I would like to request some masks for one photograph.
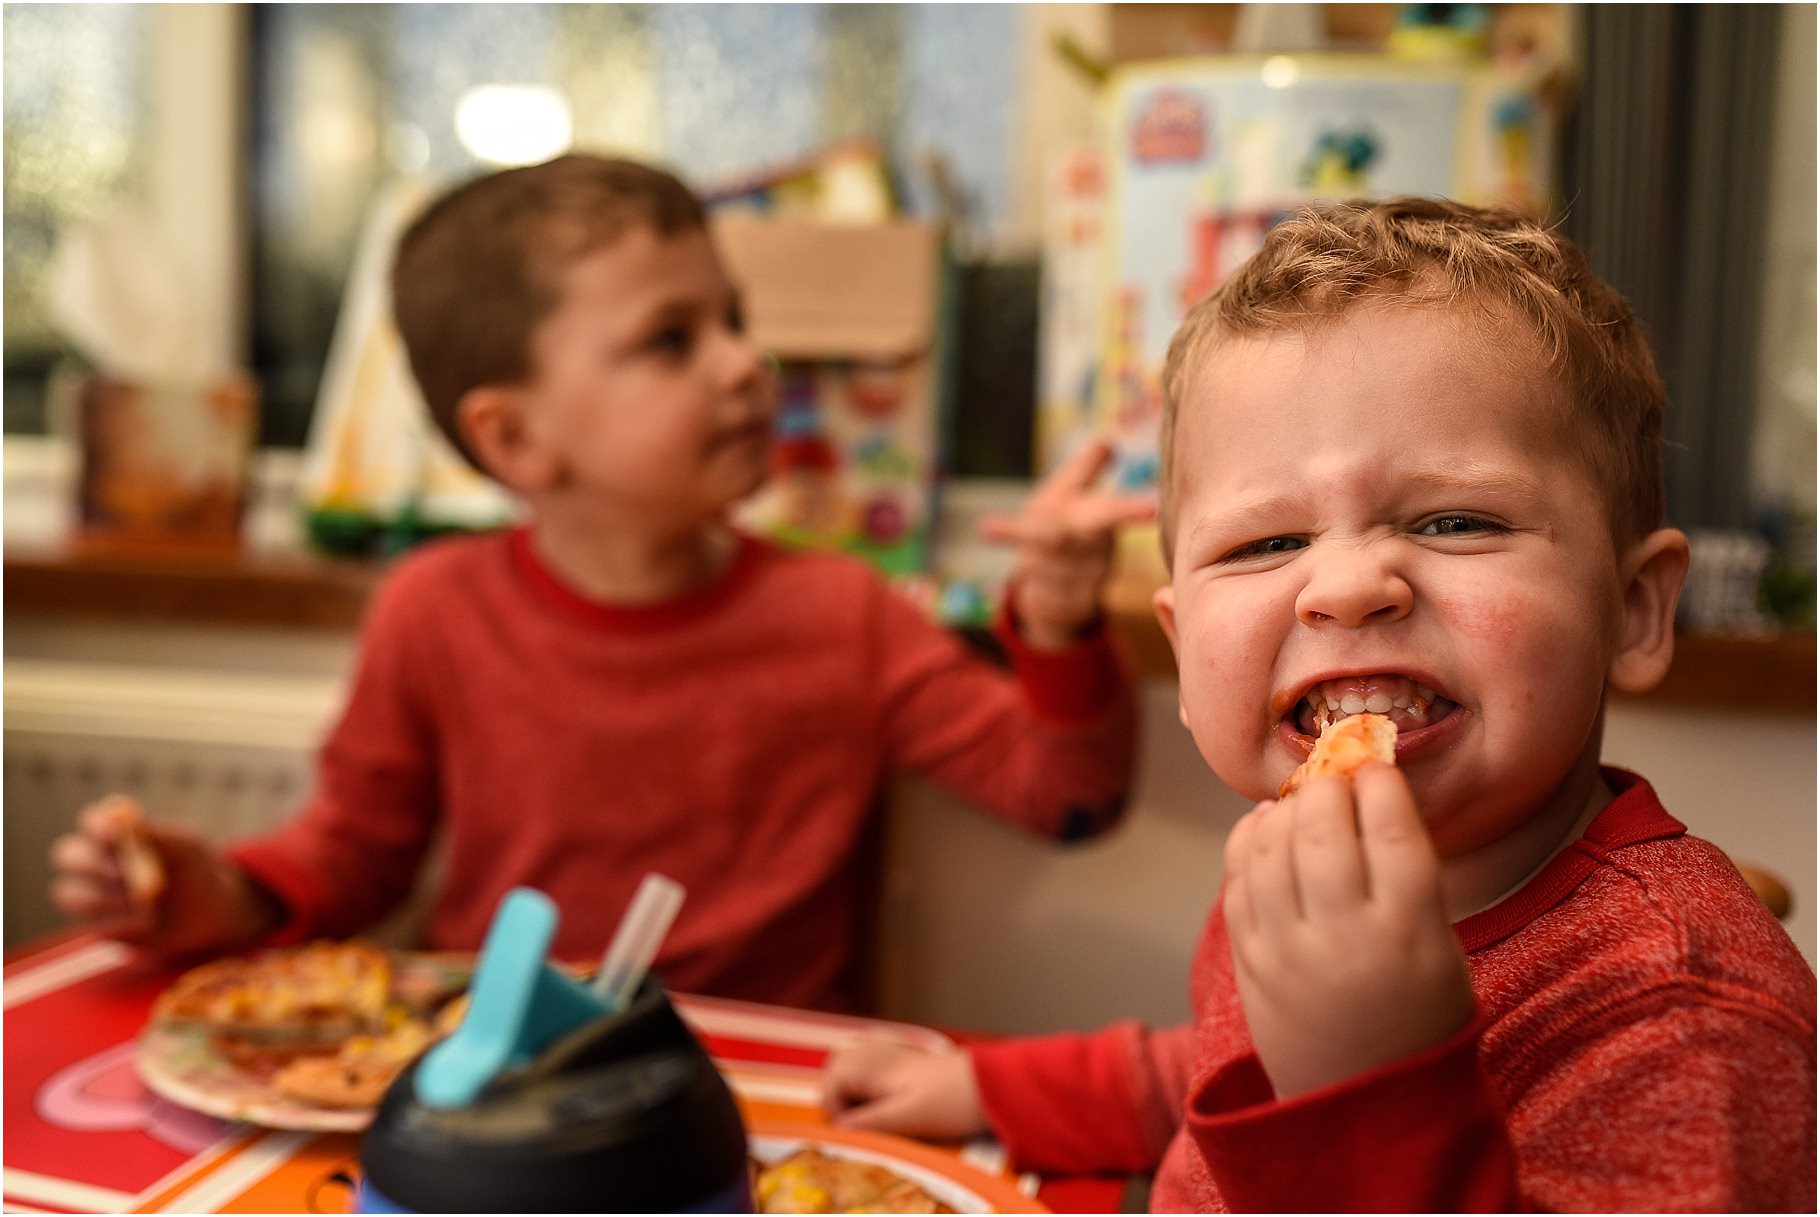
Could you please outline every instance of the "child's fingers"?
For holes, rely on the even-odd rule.
[[[1055,598],[1098,600],[1104,582],[1099,569],[1091,566],[1084,568],[1077,564],[1036,560],[1020,564],[1016,570],[1015,586],[1029,598],[1033,595]]]
[[[1040,503],[1033,500],[1024,510],[1014,515],[995,514],[982,517],[979,531],[989,539],[1041,545],[1062,550],[1096,550],[1104,547],[1117,528],[1154,519],[1158,508],[1154,500],[1145,496],[1098,494],[1067,500],[1054,499]]]
[[[1056,521],[1041,514],[1028,511],[1018,515],[990,515],[982,517],[978,525],[978,532],[986,540],[999,543],[1026,546],[1050,547],[1061,544],[1065,538],[1064,531]]]
[[[1292,922],[1302,916],[1297,890],[1293,844],[1295,809],[1289,801],[1260,805],[1248,845],[1249,855],[1245,862],[1252,914],[1259,929]]]
[[[1085,534],[1094,538],[1125,525],[1149,521],[1157,516],[1157,504],[1154,499],[1146,496],[1102,494],[1084,497],[1074,504],[1070,513],[1072,529],[1078,534]]]
[[[111,795],[86,806],[77,813],[76,823],[78,832],[110,848],[117,842],[123,834],[126,817],[124,796]]]
[[[1095,436],[1087,441],[1039,482],[1031,497],[1032,502],[1071,495],[1089,487],[1099,478],[1114,457],[1112,446],[1103,437]]]
[[[88,876],[63,874],[55,877],[50,884],[50,899],[53,906],[68,918],[89,922],[133,917],[135,912],[124,891],[117,886],[100,881]]]
[[[1256,929],[1256,919],[1251,904],[1250,882],[1247,873],[1251,836],[1258,817],[1270,804],[1266,802],[1240,818],[1229,833],[1224,853],[1222,909],[1231,935],[1248,934]]]
[[[119,883],[122,877],[118,862],[113,852],[90,837],[78,834],[67,834],[54,840],[49,851],[49,860],[53,873],[89,879],[93,881]]]
[[[840,1109],[833,1113],[834,1122],[842,1127],[873,1131],[903,1131],[916,1122],[915,1097],[907,1094],[889,1094],[871,1101]]]
[[[1326,779],[1311,782],[1295,794],[1294,841],[1295,872],[1301,906],[1309,914],[1345,915],[1357,909],[1367,894],[1367,876],[1360,842],[1352,790],[1344,780]]]
[[[882,1093],[893,1062],[903,1053],[911,1050],[904,1045],[872,1039],[863,1039],[831,1054],[824,1067],[822,1078],[822,1099],[824,1109],[831,1114],[874,1100]]]
[[[1368,890],[1373,900],[1390,900],[1419,893],[1423,899],[1439,899],[1437,856],[1403,773],[1388,765],[1371,761],[1352,774],[1356,795],[1360,838],[1367,871]]]

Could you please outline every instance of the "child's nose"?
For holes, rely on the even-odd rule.
[[[1296,599],[1297,619],[1309,626],[1335,624],[1351,628],[1397,621],[1409,614],[1413,605],[1413,591],[1402,575],[1368,550],[1329,555],[1315,566],[1314,572]]]
[[[749,335],[743,332],[732,331],[726,334],[722,355],[721,370],[725,383],[738,391],[752,387],[770,373],[767,357]]]

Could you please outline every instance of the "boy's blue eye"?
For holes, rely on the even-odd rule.
[[[1307,542],[1304,538],[1281,536],[1261,539],[1236,548],[1222,557],[1221,562],[1232,562],[1254,557],[1279,555],[1292,552],[1306,547]]]
[[[1509,532],[1506,526],[1483,517],[1461,513],[1455,513],[1432,518],[1419,529],[1419,536],[1451,536],[1497,534]]]

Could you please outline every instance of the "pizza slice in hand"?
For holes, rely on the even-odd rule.
[[[117,834],[114,851],[128,895],[135,905],[153,906],[166,888],[166,875],[162,860],[147,831],[143,810],[138,801],[128,795],[112,795],[104,802],[104,810],[113,820]]]
[[[1283,783],[1278,793],[1279,798],[1287,797],[1307,782],[1321,776],[1348,776],[1367,761],[1375,759],[1388,764],[1395,764],[1395,743],[1398,732],[1396,725],[1385,715],[1365,713],[1352,715],[1332,723],[1321,733],[1309,757]]]

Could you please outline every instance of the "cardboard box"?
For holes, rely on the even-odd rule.
[[[943,233],[937,226],[909,221],[853,226],[729,213],[714,218],[715,239],[743,298],[749,332],[780,362],[780,407],[774,479],[741,513],[746,525],[791,543],[842,549],[866,557],[890,575],[920,573],[927,565],[935,483],[940,461],[947,345],[942,340],[947,275]]]

